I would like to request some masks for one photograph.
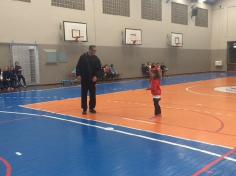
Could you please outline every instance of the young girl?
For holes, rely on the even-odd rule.
[[[156,67],[154,68],[152,68],[151,73],[151,85],[150,89],[153,96],[153,99],[155,111],[154,114],[155,114],[154,118],[161,117],[161,108],[159,104],[159,103],[161,99],[161,95],[160,80],[161,76],[160,75],[160,70]]]

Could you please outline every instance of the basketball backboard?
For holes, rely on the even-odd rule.
[[[87,34],[87,25],[86,23],[72,22],[65,21],[63,22],[64,30],[64,37],[65,41],[73,41],[86,42],[88,41]]]
[[[172,31],[171,36],[171,46],[174,47],[183,47],[183,34],[181,33],[173,33]]]
[[[142,45],[142,30],[138,29],[134,29],[126,28],[125,31],[125,44],[130,45]]]

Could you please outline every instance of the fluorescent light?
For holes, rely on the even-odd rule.
[[[232,43],[233,48],[236,48],[236,43]]]

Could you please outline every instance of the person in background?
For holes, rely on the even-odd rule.
[[[168,70],[167,66],[163,63],[161,63],[161,66],[160,66],[162,74],[162,78],[164,78],[166,74],[166,73]]]
[[[144,77],[146,76],[146,71],[145,64],[142,64],[141,66],[141,70]]]
[[[0,67],[0,90],[3,90],[4,86],[3,88],[3,72]]]
[[[80,78],[81,80],[81,107],[83,110],[82,114],[85,115],[87,114],[87,96],[89,90],[90,99],[89,104],[89,112],[95,114],[96,112],[95,108],[96,106],[96,84],[100,70],[101,70],[101,64],[100,60],[96,55],[96,47],[95,45],[91,45],[90,47],[89,45],[89,51],[81,55],[76,67],[76,74],[79,80]]]
[[[12,92],[13,91],[14,91],[17,86],[17,77],[16,72],[13,66],[10,66],[9,70],[9,74],[10,82],[9,86]]]
[[[151,68],[151,63],[150,62],[146,62],[148,63],[146,64],[149,69]]]
[[[8,90],[9,92],[11,89],[10,85],[11,87],[10,82],[10,71],[8,66],[6,66],[3,72],[3,85],[4,89]]]
[[[21,83],[21,79],[23,82],[23,86],[26,87],[26,83],[25,78],[22,73],[22,67],[20,66],[18,61],[16,61],[15,64],[15,70],[17,77],[19,83]]]
[[[118,77],[118,73],[115,68],[113,64],[111,64],[110,67],[111,74],[111,78],[114,78]]]
[[[151,70],[152,69],[158,65],[155,63],[151,63],[150,72]]]
[[[102,81],[104,81],[105,77],[104,66],[102,66],[100,72],[98,74],[98,79]]]
[[[104,69],[104,76],[107,81],[109,79],[111,75],[111,71],[110,67],[106,64],[103,69]]]
[[[155,65],[159,72],[160,71],[161,73],[161,67],[160,63],[156,63],[156,65]]]
[[[149,71],[150,70],[149,65],[145,64],[145,74],[148,78],[150,76]]]

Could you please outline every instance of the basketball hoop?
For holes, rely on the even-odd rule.
[[[78,42],[79,42],[80,37],[78,36],[79,37],[75,37],[75,41]]]
[[[74,37],[76,42],[82,42],[84,38],[84,36],[78,36]]]
[[[177,48],[178,47],[182,47],[182,43],[176,43]]]

